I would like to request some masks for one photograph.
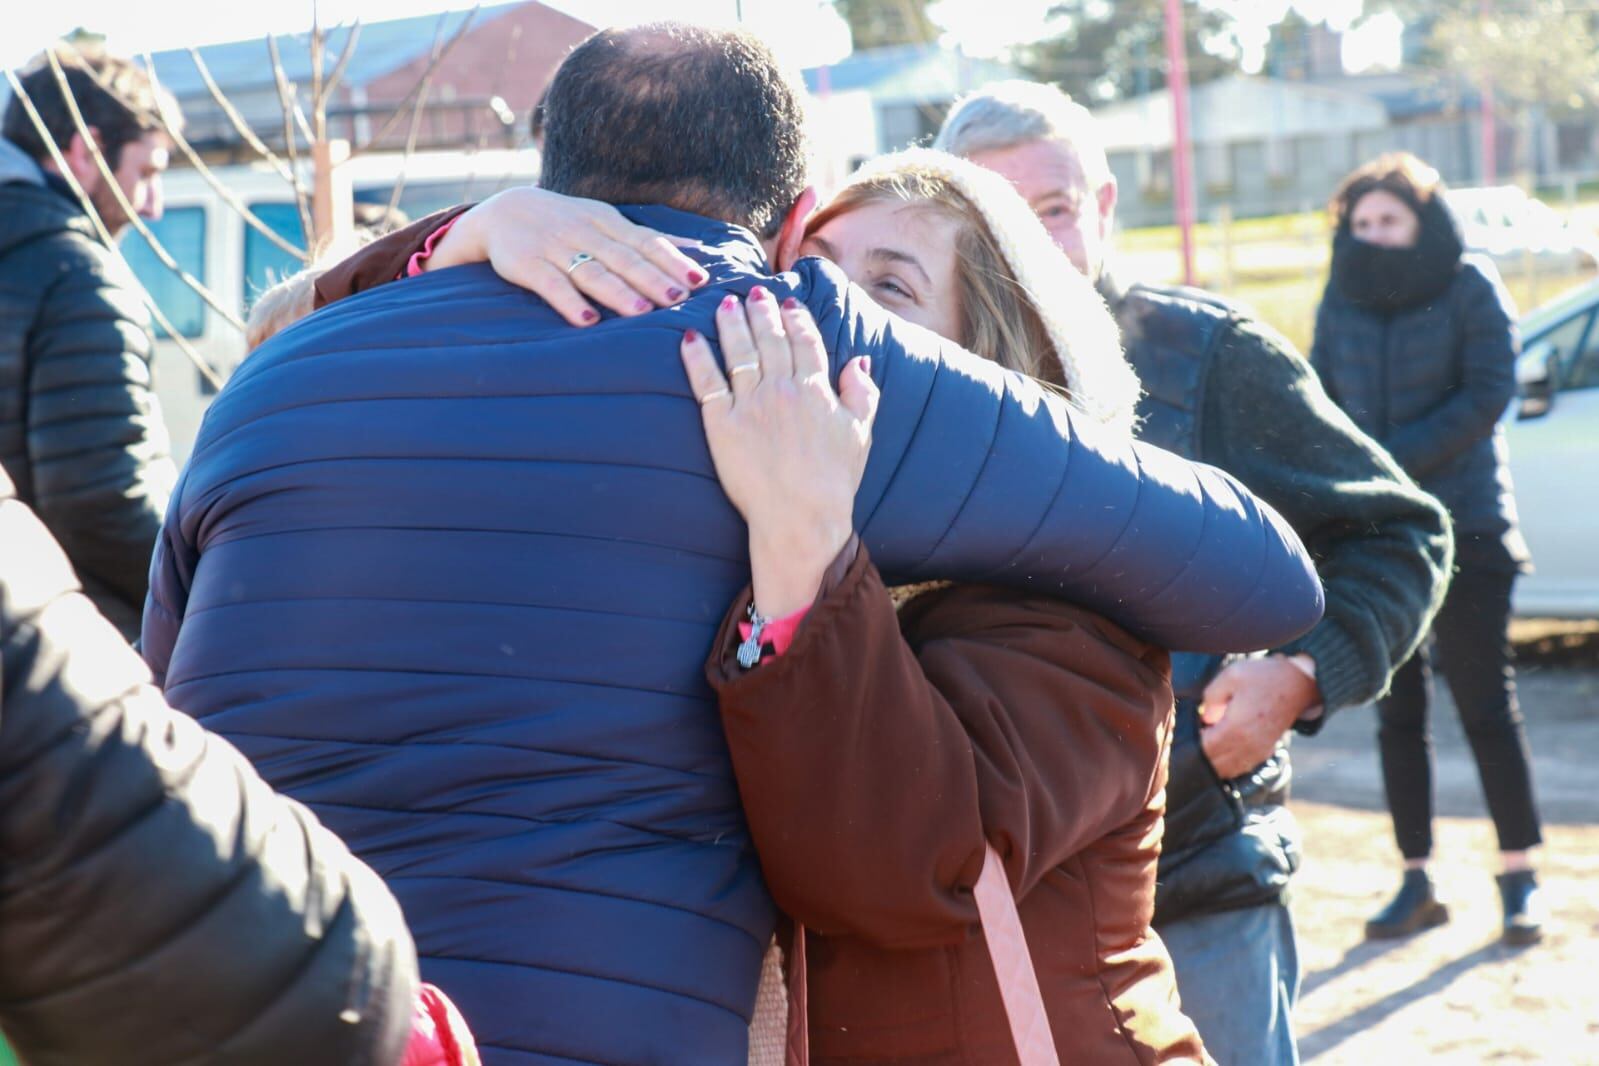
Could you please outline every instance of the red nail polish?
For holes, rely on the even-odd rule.
[[[586,309],[580,313],[580,318],[583,322],[591,324],[598,321],[599,316],[593,309]]]
[[[870,376],[871,368],[871,356],[863,356],[861,360],[861,370],[868,376]]]
[[[737,299],[733,294],[728,294],[721,302],[719,310],[723,312],[732,311],[737,305]]]
[[[755,286],[750,291],[748,299],[754,302],[764,301],[768,296],[767,290],[760,286]]]
[[[683,289],[675,287],[669,287],[666,291],[666,295],[668,299],[675,302],[680,300],[686,295]]]
[[[640,298],[634,302],[633,309],[636,313],[645,313],[652,309],[652,304],[647,300]]]
[[[690,284],[697,286],[708,280],[708,274],[701,270],[695,269],[689,272],[688,277]]]
[[[782,302],[783,309],[790,311],[797,310],[800,306],[798,301],[795,297],[791,296],[785,298]]]
[[[692,328],[685,329],[684,337],[685,341],[692,343],[698,341],[700,338],[698,331]]]

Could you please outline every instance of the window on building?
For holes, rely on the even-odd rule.
[[[1172,165],[1172,153],[1170,149],[1151,151],[1147,149],[1139,153],[1140,183],[1142,190],[1147,197],[1169,197],[1172,193],[1173,184]]]
[[[141,233],[133,229],[121,242],[121,250],[139,280],[180,335],[194,339],[204,332],[206,307],[201,297],[161,261]],[[206,216],[201,206],[168,209],[159,221],[147,223],[155,238],[180,266],[196,279],[205,280]],[[165,331],[156,326],[158,336],[166,336]]]
[[[1230,189],[1233,183],[1232,154],[1230,145],[1222,142],[1211,142],[1199,146],[1199,166],[1201,182],[1206,189],[1221,190]]]
[[[305,264],[275,244],[253,227],[246,225],[244,230],[243,297],[242,313],[246,314],[260,295],[273,285],[298,271]],[[303,246],[305,240],[298,210],[292,202],[257,202],[249,205],[252,212],[270,229],[284,239],[298,246]]]
[[[1277,181],[1285,181],[1294,178],[1297,169],[1296,146],[1292,139],[1280,137],[1268,138],[1265,144],[1265,159],[1268,178]]]

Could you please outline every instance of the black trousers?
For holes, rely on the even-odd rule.
[[[1508,632],[1513,571],[1464,569],[1457,573],[1434,624],[1428,642],[1396,672],[1389,695],[1379,701],[1379,746],[1385,787],[1399,849],[1406,859],[1428,858],[1432,849],[1433,761],[1429,722],[1433,658],[1448,684],[1473,753],[1501,850],[1523,850],[1541,842],[1540,825],[1532,790],[1529,750],[1517,701]]]

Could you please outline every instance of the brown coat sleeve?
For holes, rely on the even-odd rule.
[[[1013,887],[1023,896],[1047,872],[1100,836],[1139,815],[1160,786],[1172,704],[1166,656],[1089,613],[1062,604],[975,585],[923,595],[897,617],[885,587],[862,549],[843,582],[814,606],[785,656],[742,672],[732,654],[744,600],[731,610],[708,670],[716,689],[745,809],[771,892],[784,911],[821,933],[854,935],[884,947],[909,948],[960,942],[978,918],[971,891],[981,869],[985,831],[1004,859]]]
[[[319,308],[343,298],[395,280],[402,274],[413,255],[423,249],[429,236],[440,227],[469,210],[474,204],[462,204],[433,213],[371,243],[327,270],[315,282],[314,307]]]

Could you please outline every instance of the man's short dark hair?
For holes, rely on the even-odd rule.
[[[146,71],[128,59],[101,54],[90,54],[63,47],[56,50],[69,86],[87,126],[98,130],[101,150],[112,169],[118,165],[123,147],[161,128],[160,105],[155,87]],[[58,147],[64,152],[78,130],[50,64],[41,57],[19,80]],[[18,98],[13,97],[7,105],[2,135],[41,164],[51,159],[49,149]]]
[[[745,226],[763,237],[775,236],[788,211],[805,187],[807,159],[801,96],[764,43],[746,33],[666,23],[632,29],[599,31],[577,47],[559,67],[545,99],[542,186],[558,192],[616,203],[659,203]]]

